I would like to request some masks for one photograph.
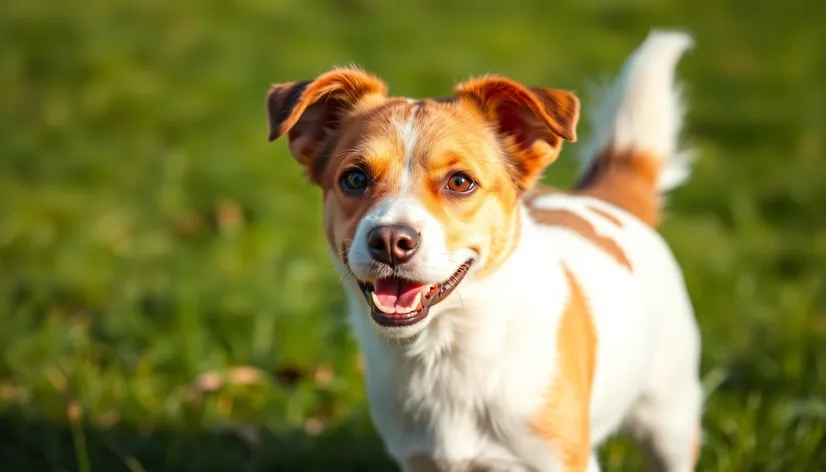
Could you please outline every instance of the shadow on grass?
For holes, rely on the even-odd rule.
[[[159,428],[144,430],[126,425],[120,425],[107,429],[37,418],[19,410],[0,411],[0,468],[3,472],[44,471],[114,472],[195,471],[391,471],[396,470],[375,434],[358,425],[344,425],[315,436],[308,435],[303,431],[281,434],[258,430],[256,441],[236,430],[170,429]]]

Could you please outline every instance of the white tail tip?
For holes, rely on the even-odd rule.
[[[617,151],[630,150],[640,151],[663,161],[658,187],[661,192],[665,192],[683,183],[690,175],[691,159],[689,153],[678,153],[678,144],[683,118],[683,106],[679,90],[675,83],[674,73],[678,60],[693,44],[692,37],[683,32],[666,30],[653,30],[641,45],[626,61],[618,78],[607,90],[599,106],[592,111],[591,116],[595,138],[583,163],[585,169],[589,168],[594,158],[603,150],[609,148]]]

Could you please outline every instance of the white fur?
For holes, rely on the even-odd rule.
[[[401,186],[401,193],[405,194],[409,192],[412,181],[414,157],[413,153],[416,145],[418,134],[418,129],[416,128],[414,119],[419,106],[413,100],[407,99],[413,106],[409,114],[402,123],[396,123],[403,145],[405,162]]]
[[[691,37],[684,33],[672,31],[652,31],[643,43],[627,60],[619,77],[614,84],[604,91],[600,106],[591,111],[591,120],[595,136],[586,150],[582,164],[582,169],[588,169],[600,150],[611,147],[618,150],[633,149],[650,153],[666,162],[659,180],[659,190],[666,192],[682,184],[690,177],[691,153],[678,151],[678,139],[682,125],[684,110],[680,92],[674,83],[674,70],[679,59],[693,44]]]
[[[667,472],[691,471],[691,447],[699,426],[701,395],[698,375],[699,335],[678,264],[659,234],[626,212],[598,199],[551,194],[537,199],[534,205],[573,212],[590,222],[597,232],[617,241],[634,269],[629,271],[577,233],[563,227],[543,227],[532,220],[526,208],[522,208],[520,241],[516,249],[494,273],[480,279],[470,274],[447,299],[432,308],[426,321],[399,333],[381,328],[371,321],[368,306],[353,279],[346,280],[350,319],[365,356],[367,389],[373,420],[388,450],[404,470],[409,470],[406,460],[414,453],[434,457],[451,472],[473,462],[488,465],[493,470],[556,471],[562,468],[551,445],[533,435],[528,427],[556,373],[556,334],[570,294],[563,267],[570,268],[585,295],[597,335],[597,362],[591,402],[591,430],[593,447],[626,424]],[[668,156],[674,151],[679,122],[674,120],[674,95],[668,92],[677,55],[687,44],[684,36],[662,33],[652,36],[632,58],[622,75],[621,96],[605,128],[616,143],[638,148],[650,148]],[[358,276],[368,274],[370,262],[364,238],[374,225],[404,222],[415,226],[422,233],[422,244],[411,266],[417,277],[425,281],[442,281],[469,255],[445,251],[443,228],[415,199],[403,196],[380,203],[359,225],[349,257],[350,269]],[[594,207],[622,222],[619,226],[593,211]],[[593,454],[587,471],[600,470]],[[342,275],[348,270],[338,258],[334,258]]]

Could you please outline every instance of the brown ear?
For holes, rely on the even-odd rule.
[[[269,121],[269,140],[273,141],[286,133],[289,141],[290,152],[301,164],[307,167],[311,178],[317,183],[317,160],[328,141],[338,130],[341,120],[361,100],[368,95],[376,95],[385,96],[387,92],[386,85],[379,79],[360,70],[352,68],[338,68],[324,74],[313,80],[272,85],[267,97],[267,110]]]
[[[489,121],[495,125],[497,130],[503,138],[517,185],[523,190],[532,187],[541,175],[542,171],[558,157],[563,139],[576,142],[576,127],[579,117],[579,100],[573,93],[561,90],[526,87],[507,78],[490,76],[471,80],[455,86],[454,92],[457,99],[466,101],[480,110]]]

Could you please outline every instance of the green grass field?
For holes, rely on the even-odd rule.
[[[319,193],[308,185],[282,142],[268,143],[263,99],[271,82],[309,78],[332,66],[355,62],[387,79],[394,95],[446,95],[454,82],[479,73],[498,72],[531,84],[576,89],[589,105],[588,81],[611,76],[652,26],[676,26],[693,32],[698,46],[681,64],[689,105],[687,137],[699,159],[692,182],[673,194],[663,231],[684,268],[704,336],[703,376],[709,394],[700,471],[826,471],[826,36],[825,1],[581,1],[555,5],[537,0],[380,2],[376,0],[105,1],[8,1],[0,3],[0,471],[393,471],[369,421],[354,342],[342,317],[343,298],[322,237]],[[628,441],[617,438],[602,450],[605,471],[641,470],[641,457]],[[572,179],[578,145],[570,145],[546,176],[547,182],[563,186]]]

